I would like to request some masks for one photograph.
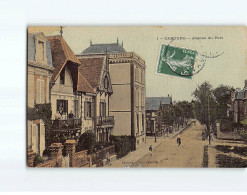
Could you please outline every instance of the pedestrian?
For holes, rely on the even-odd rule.
[[[149,149],[149,153],[151,157],[152,155],[152,145],[150,145]]]
[[[181,144],[181,139],[178,135],[177,142],[178,146],[182,145]]]
[[[157,141],[157,136],[155,134],[155,144]]]
[[[74,118],[74,115],[72,110],[71,110],[68,116],[68,118]]]

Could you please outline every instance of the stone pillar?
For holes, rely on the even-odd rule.
[[[52,143],[50,147],[49,147],[51,152],[50,157],[51,160],[54,160],[55,159],[57,163],[57,167],[62,167],[62,151],[63,147],[62,143]]]
[[[36,155],[31,148],[28,148],[27,155],[27,161],[28,167],[33,167],[34,166],[34,162],[35,156]]]
[[[67,155],[69,155],[70,161],[70,167],[74,167],[74,159],[75,151],[76,141],[74,140],[66,140],[65,145],[66,156]]]

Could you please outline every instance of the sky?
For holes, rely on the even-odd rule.
[[[85,49],[90,46],[90,39],[93,43],[116,43],[118,38],[121,44],[123,40],[123,45],[126,51],[130,52],[134,52],[144,59],[146,64],[146,97],[156,97],[172,95],[173,100],[177,101],[186,100],[190,101],[193,97],[191,94],[196,88],[200,84],[207,81],[215,88],[222,84],[231,86],[235,88],[243,88],[245,79],[247,79],[246,54],[247,48],[246,31],[246,27],[236,26],[180,26],[169,26],[165,27],[161,26],[68,26],[63,28],[63,36],[75,54],[79,54]],[[157,63],[161,44],[169,44],[178,47],[196,50],[200,54],[205,54],[212,57],[206,59],[205,65],[201,71],[190,79],[156,74]],[[28,32],[32,33],[37,32],[42,32],[46,35],[59,35],[60,27],[29,27]],[[198,54],[197,64],[202,57]],[[170,37],[177,37],[172,42]],[[220,54],[222,55],[214,57]]]

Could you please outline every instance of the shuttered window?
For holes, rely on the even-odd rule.
[[[36,103],[39,104],[43,104],[44,102],[45,97],[44,84],[44,80],[42,79],[37,79],[36,95]]]
[[[41,93],[40,84],[40,79],[37,79],[37,83],[36,94],[36,103],[39,104],[40,104],[41,100],[40,91]]]
[[[90,102],[84,102],[84,117],[85,119],[93,117],[92,116],[92,111],[91,113],[92,109],[92,103]]]

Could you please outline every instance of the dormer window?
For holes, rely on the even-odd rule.
[[[105,77],[104,82],[104,88],[107,89],[108,89],[109,83],[108,79],[109,78]]]
[[[38,40],[37,45],[36,55],[36,59],[39,61],[44,61],[45,59],[45,45],[43,41]]]
[[[64,67],[60,74],[60,84],[65,84],[65,69]]]

